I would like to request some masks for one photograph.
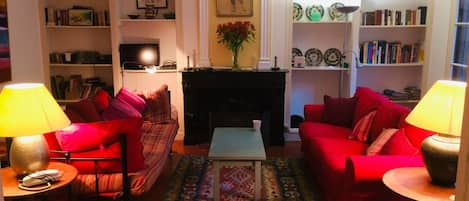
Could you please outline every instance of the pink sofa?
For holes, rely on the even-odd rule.
[[[423,139],[431,135],[430,132],[408,125],[404,120],[410,110],[400,105],[393,103],[383,96],[366,87],[359,87],[353,98],[332,99],[326,96],[327,104],[305,105],[304,110],[305,121],[300,126],[299,131],[305,160],[310,169],[311,174],[324,194],[325,199],[329,201],[392,200],[407,200],[386,188],[382,181],[382,177],[386,171],[394,168],[408,166],[423,166],[419,148]],[[364,142],[354,139],[350,139],[354,128],[363,117],[375,111],[370,125],[367,138]],[[376,155],[367,155],[367,148],[381,135],[383,129],[396,128],[394,133]]]

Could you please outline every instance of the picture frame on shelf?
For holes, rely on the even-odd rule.
[[[146,9],[147,7],[147,5],[152,5],[154,9],[155,8],[168,8],[168,1],[166,0],[136,0],[136,3],[137,9]]]
[[[69,9],[68,13],[69,21],[69,25],[74,26],[92,26],[93,24],[93,10],[91,9]]]
[[[252,16],[253,14],[253,0],[216,0],[216,15],[219,17],[243,17]]]

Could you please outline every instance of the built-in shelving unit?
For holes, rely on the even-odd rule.
[[[59,67],[70,68],[87,67],[105,68],[112,68],[112,64],[71,64],[61,63],[57,64],[53,63],[54,64],[50,64],[50,67]]]
[[[348,71],[351,69],[339,67],[333,66],[307,66],[305,67],[300,68],[296,67],[292,67],[291,70],[294,71]]]
[[[358,64],[359,69],[360,68],[364,68],[375,67],[380,68],[382,67],[383,69],[387,67],[401,67],[405,68],[410,67],[422,67],[423,65],[424,64],[419,62],[417,63],[407,63],[389,64]]]
[[[419,28],[425,28],[428,26],[424,25],[361,25],[360,28],[363,29],[402,29]]]
[[[175,22],[175,19],[120,19],[121,22],[129,22],[127,23],[136,22]]]
[[[109,26],[74,26],[58,25],[46,25],[46,28],[49,29],[108,29],[111,27]]]

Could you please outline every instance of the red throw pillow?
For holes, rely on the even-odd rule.
[[[379,105],[384,101],[388,100],[387,98],[380,94],[366,87],[358,87],[355,94],[355,97],[358,97],[357,103],[355,108],[353,124],[354,125],[364,116],[368,114],[370,112],[376,110]]]
[[[339,126],[346,127],[350,128],[352,125],[357,97],[347,98],[335,98],[325,95],[324,98],[324,110],[322,114],[321,121],[327,123]]]
[[[101,89],[99,89],[95,94],[93,98],[92,99],[94,104],[97,109],[97,111],[101,113],[102,112],[108,108],[110,103],[111,97],[105,90]]]
[[[71,109],[67,109],[64,111],[65,113],[72,123],[80,123],[89,122],[85,120],[86,119],[82,117],[79,112],[76,111]]]
[[[74,152],[83,151],[100,148],[102,146],[107,145],[117,140],[119,136],[121,129],[121,125],[118,124],[121,122],[111,121],[99,121],[101,122],[87,123],[73,123],[68,127],[57,131],[55,134],[56,137],[62,150],[67,151]]]
[[[142,114],[135,109],[130,105],[120,99],[113,99],[109,106],[106,110],[103,111],[102,115],[105,120],[125,119],[130,118],[141,118]]]
[[[72,103],[66,105],[66,111],[69,110],[73,110],[65,113],[75,113],[79,115],[86,122],[92,122],[101,121],[103,120],[101,116],[99,114],[93,102],[89,100],[85,99],[78,102]],[[76,120],[78,119],[73,119]]]
[[[123,87],[124,88],[121,88],[116,96],[116,99],[120,99],[121,101],[125,102],[130,105],[136,110],[141,113],[144,111],[145,107],[145,100],[129,91],[127,89]]]
[[[383,147],[387,142],[387,141],[399,130],[394,128],[390,128],[388,129],[383,129],[383,130],[379,135],[366,150],[366,155],[376,155],[380,153]]]
[[[350,136],[349,135],[349,139],[352,139],[357,140],[361,142],[366,142],[366,141],[368,138],[371,126],[373,122],[374,118],[376,114],[376,111],[373,111],[364,116],[356,123]]]
[[[104,122],[100,122],[92,125],[100,128],[99,134],[103,134],[105,136],[92,135],[84,133],[81,134],[86,136],[75,135],[76,139],[68,138],[66,140],[74,140],[84,144],[81,145],[91,146],[91,142],[83,142],[86,141],[92,141],[97,147],[93,149],[85,151],[72,151],[70,155],[74,158],[78,157],[83,158],[94,158],[99,157],[116,158],[120,158],[120,144],[117,139],[121,133],[127,134],[127,163],[129,172],[134,172],[145,168],[143,152],[143,146],[140,140],[141,136],[141,128],[143,122],[141,118],[131,118],[129,119],[115,120]],[[121,172],[121,164],[119,160],[113,160],[111,161],[104,161],[98,162],[98,172],[101,173]],[[73,161],[72,164],[78,169],[80,173],[94,173],[94,161]],[[97,142],[99,142],[106,144],[104,145]],[[87,140],[81,140],[87,138]],[[70,142],[69,145],[73,142]]]
[[[383,147],[380,153],[380,154],[385,155],[415,155],[420,153],[419,149],[413,146],[408,139],[405,133],[405,130],[401,128],[393,135]]]
[[[139,95],[143,96],[146,102],[146,108],[143,114],[144,120],[149,121],[156,123],[165,122],[171,120],[171,106],[169,98],[168,87],[165,83],[159,89],[146,93]]]

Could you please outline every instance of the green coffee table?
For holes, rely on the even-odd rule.
[[[220,196],[220,189],[219,185],[220,177],[220,168],[224,165],[236,165],[245,166],[254,165],[255,169],[255,200],[260,200],[261,180],[261,161],[266,159],[265,151],[261,133],[251,128],[226,128],[222,127],[220,128],[215,128],[211,143],[208,158],[213,160],[214,172],[214,200],[219,200]]]

